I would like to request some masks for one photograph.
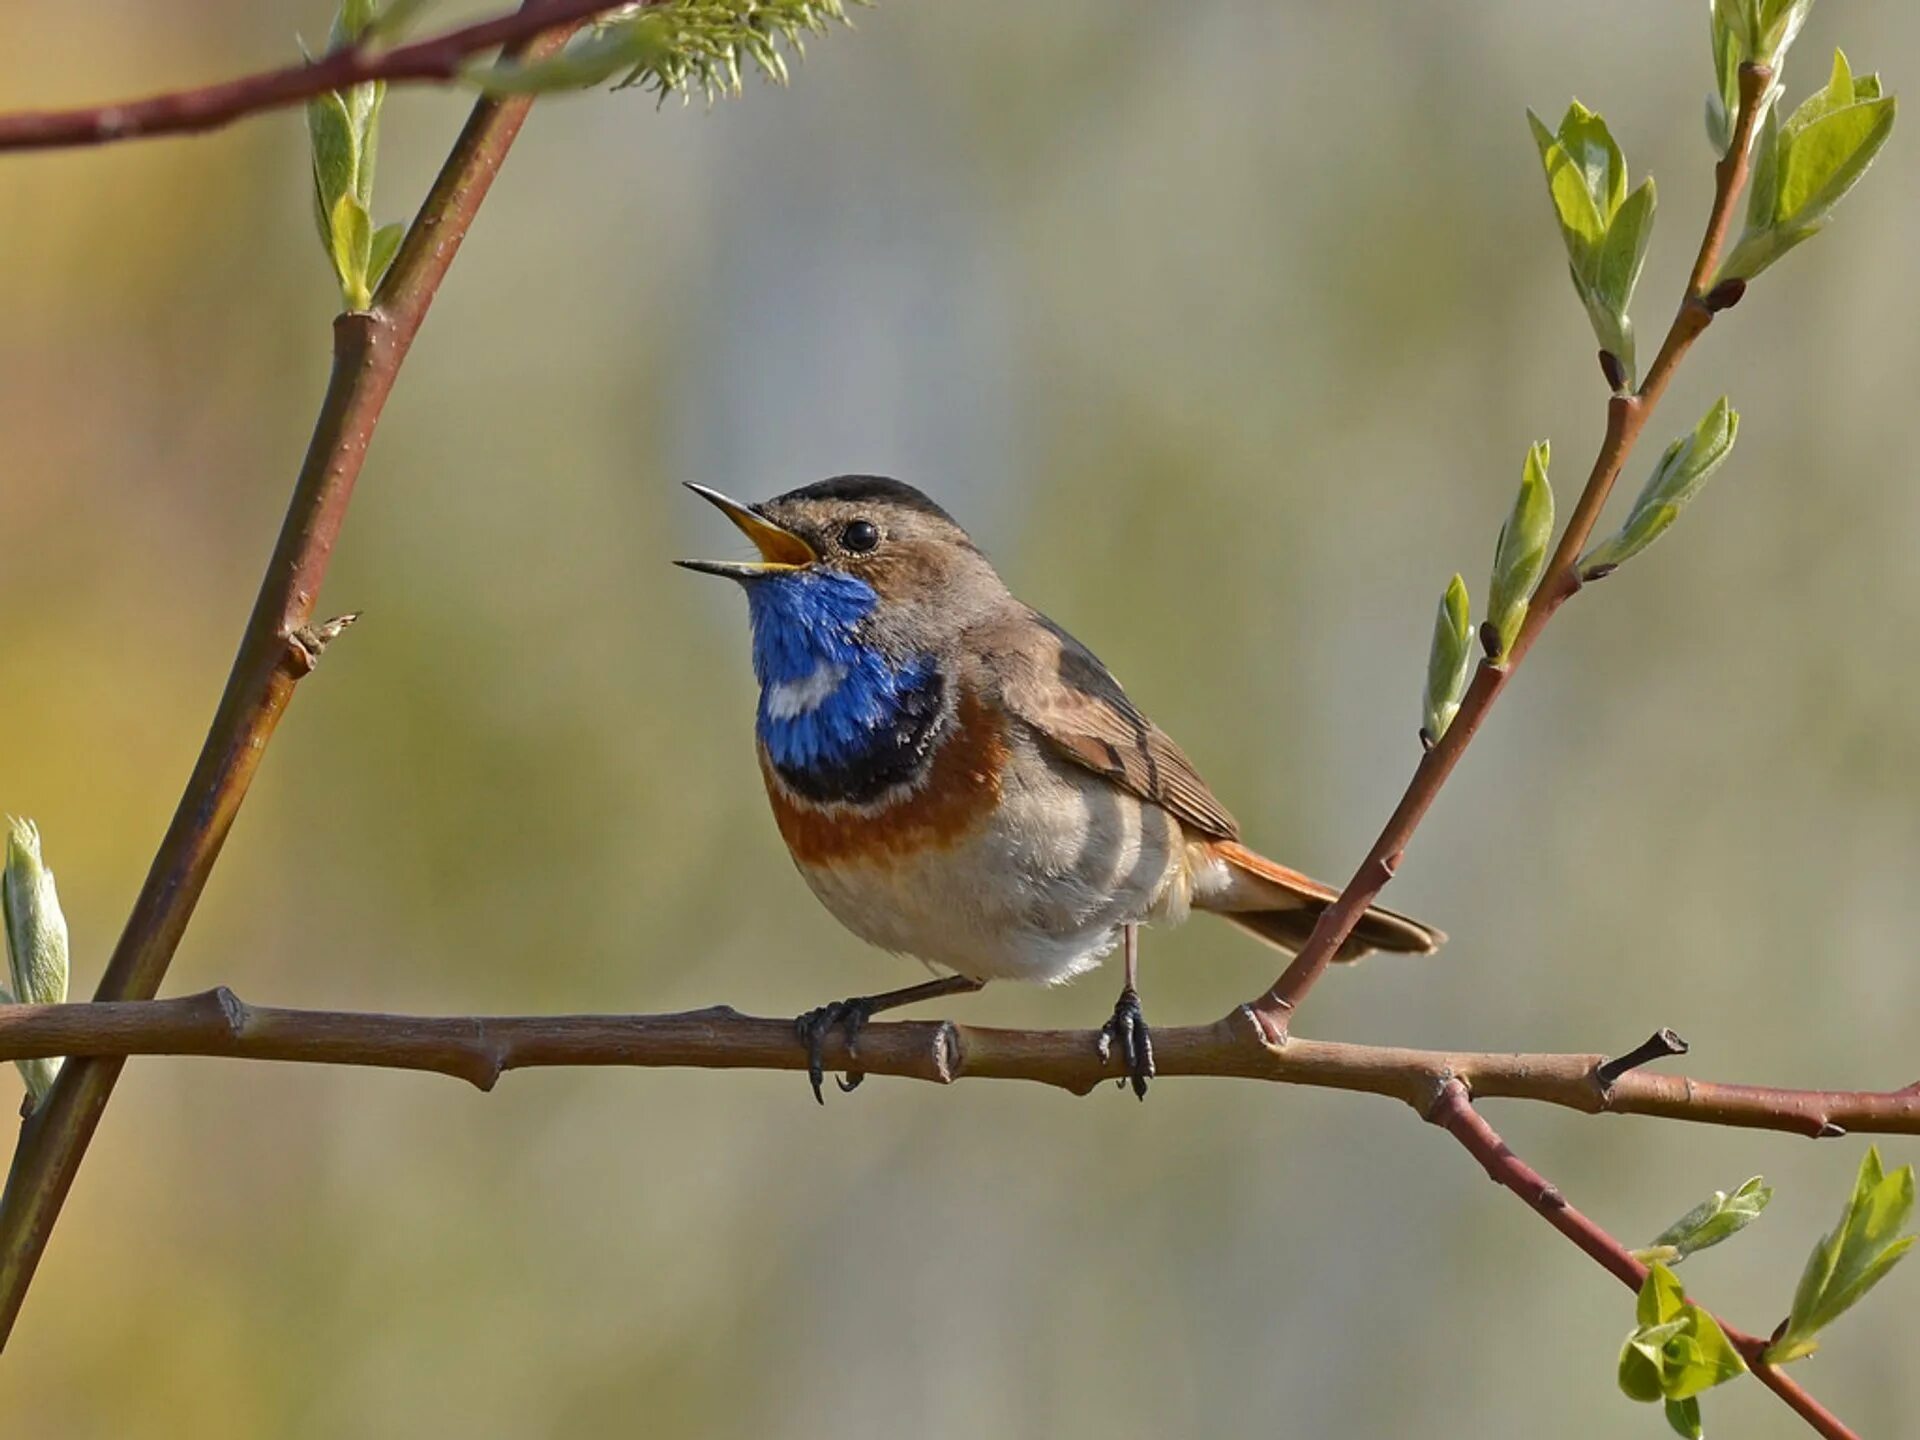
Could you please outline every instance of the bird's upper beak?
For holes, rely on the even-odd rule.
[[[812,545],[800,535],[772,522],[752,508],[705,486],[687,482],[687,488],[719,508],[753,543],[763,558],[757,562],[679,560],[674,563],[691,570],[742,580],[798,571],[817,562],[820,557]]]

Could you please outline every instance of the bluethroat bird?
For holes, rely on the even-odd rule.
[[[758,561],[680,561],[681,566],[742,583],[751,620],[759,763],[778,828],[809,888],[844,926],[877,947],[922,959],[940,979],[819,1007],[796,1020],[816,1100],[822,1097],[824,1039],[843,1026],[850,1051],[871,1014],[1007,979],[1061,983],[1092,969],[1118,943],[1125,948],[1125,988],[1098,1042],[1103,1059],[1118,1045],[1135,1092],[1144,1097],[1154,1061],[1138,993],[1137,926],[1152,920],[1181,921],[1193,907],[1215,913],[1283,950],[1298,950],[1336,892],[1239,844],[1239,828],[1174,742],[1139,711],[1101,661],[1057,624],[1016,599],[959,524],[918,490],[892,479],[843,475],[750,506],[696,485],[757,547]],[[1430,954],[1445,937],[1415,920],[1378,908],[1367,911],[1337,958],[1351,961],[1373,951]]]

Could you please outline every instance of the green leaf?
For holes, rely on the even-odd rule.
[[[1603,118],[1574,100],[1568,109],[1557,133],[1557,139],[1577,168],[1603,222],[1610,222],[1626,195],[1627,173],[1624,158]]]
[[[1637,1297],[1636,1318],[1642,1328],[1665,1325],[1680,1318],[1685,1306],[1683,1287],[1671,1270],[1661,1264],[1650,1265]]]
[[[1704,1435],[1698,1398],[1688,1397],[1680,1400],[1670,1399],[1665,1400],[1665,1415],[1670,1427],[1686,1440],[1703,1440]]]
[[[1814,1247],[1798,1285],[1787,1325],[1766,1353],[1777,1364],[1811,1354],[1817,1347],[1817,1334],[1859,1301],[1913,1245],[1914,1236],[1897,1237],[1912,1211],[1915,1187],[1912,1166],[1904,1166],[1890,1176],[1884,1172],[1877,1147],[1870,1147],[1860,1166],[1852,1195],[1837,1227]]]
[[[330,41],[332,48],[341,49],[358,42],[375,23],[375,0],[342,0],[331,30]]]
[[[1471,661],[1471,633],[1468,591],[1461,576],[1456,574],[1446,588],[1437,610],[1431,645],[1423,710],[1423,734],[1429,744],[1437,743],[1452,723],[1466,689]]]
[[[403,223],[395,222],[379,228],[372,235],[369,254],[369,262],[366,279],[369,289],[377,287],[384,276],[405,235],[407,227]]]
[[[370,212],[379,138],[379,121],[386,89],[384,82],[371,82],[350,89],[347,110],[357,129],[359,156],[355,177],[355,191],[362,203]]]
[[[1656,203],[1655,182],[1649,177],[1627,197],[1612,219],[1599,255],[1594,278],[1594,290],[1615,312],[1625,314],[1640,275],[1652,229]]]
[[[1556,138],[1549,136],[1541,148],[1541,157],[1546,173],[1550,197],[1577,274],[1584,280],[1590,272],[1592,256],[1606,234],[1606,220],[1586,173],[1570,150]],[[1538,143],[1546,129],[1530,110],[1529,118]]]
[[[1701,1203],[1660,1234],[1645,1251],[1634,1252],[1641,1260],[1658,1259],[1669,1265],[1678,1263],[1697,1251],[1719,1244],[1752,1223],[1766,1207],[1773,1193],[1759,1175],[1746,1180],[1735,1192],[1716,1191],[1710,1199]]]
[[[342,96],[336,92],[329,92],[313,98],[306,106],[314,183],[322,244],[332,244],[328,219],[339,197],[354,191],[359,165],[359,137]]]
[[[1622,1392],[1642,1403],[1685,1401],[1746,1371],[1745,1362],[1709,1313],[1686,1299],[1676,1277],[1664,1264],[1651,1264],[1636,1301],[1637,1328],[1625,1339],[1619,1359],[1617,1378]]]
[[[1697,1306],[1689,1304],[1684,1309],[1684,1317],[1691,1329],[1668,1347],[1669,1370],[1666,1375],[1665,1399],[1685,1400],[1747,1372],[1747,1365],[1712,1315]]]
[[[1734,123],[1739,104],[1738,68],[1744,53],[1744,46],[1728,28],[1722,13],[1727,7],[1718,0],[1710,7],[1710,29],[1717,90],[1708,94],[1706,105],[1706,126],[1709,139],[1717,155],[1724,156],[1731,147]]]
[[[349,310],[364,310],[370,302],[368,278],[372,246],[372,220],[355,195],[341,195],[334,207],[331,216],[330,253]]]
[[[4,867],[0,874],[0,918],[4,923],[4,946],[12,983],[10,1000],[31,1004],[60,1003],[68,998],[70,955],[69,933],[52,871],[44,864],[39,831],[31,820],[8,819]],[[51,1088],[63,1062],[56,1056],[15,1061],[28,1088],[30,1104],[36,1106]]]
[[[1837,52],[1829,82],[1782,123],[1770,112],[1757,141],[1744,232],[1721,267],[1720,278],[1753,278],[1824,226],[1832,210],[1862,177],[1890,136],[1897,114],[1897,99],[1883,95],[1879,76],[1855,77],[1843,52]]]
[[[1509,652],[1528,610],[1529,602],[1544,572],[1553,529],[1554,503],[1547,475],[1551,446],[1544,440],[1531,446],[1523,466],[1523,476],[1509,515],[1496,541],[1487,618],[1498,638],[1497,658]]]
[[[1579,562],[1582,579],[1597,579],[1642,551],[1669,527],[1730,453],[1737,435],[1739,417],[1723,396],[1701,421],[1692,434],[1670,443],[1636,500],[1622,529],[1587,553]]]
[[[1896,117],[1897,99],[1886,97],[1842,106],[1824,113],[1793,135],[1782,157],[1779,186],[1775,202],[1775,225],[1798,228],[1816,225],[1857,184],[1889,137]]]

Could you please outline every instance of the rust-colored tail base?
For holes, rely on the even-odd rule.
[[[1337,898],[1338,891],[1228,840],[1210,844],[1208,852],[1227,866],[1231,879],[1226,890],[1195,898],[1196,906],[1215,913],[1284,951],[1296,952],[1304,945],[1321,913]],[[1367,910],[1334,958],[1339,961],[1354,961],[1376,951],[1428,955],[1437,950],[1446,938],[1442,932],[1395,912],[1377,907]]]

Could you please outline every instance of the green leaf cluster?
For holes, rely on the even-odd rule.
[[[1837,51],[1828,86],[1805,101],[1784,123],[1773,109],[1766,116],[1756,141],[1744,233],[1720,270],[1720,279],[1751,279],[1825,226],[1833,208],[1863,176],[1890,135],[1896,118],[1897,98],[1883,94],[1878,75],[1855,77],[1843,52]]]
[[[1628,308],[1641,271],[1653,223],[1657,195],[1651,177],[1629,193],[1627,165],[1603,118],[1574,101],[1554,132],[1529,109],[1528,118],[1542,161],[1554,210],[1566,245],[1573,284],[1587,310],[1600,346],[1618,361],[1624,385],[1631,386],[1634,373],[1634,341]]]
[[[1697,1395],[1746,1372],[1747,1366],[1711,1314],[1686,1299],[1677,1278],[1664,1264],[1651,1264],[1638,1296],[1635,1327],[1623,1344],[1618,1361],[1618,1384],[1627,1397],[1643,1403],[1664,1402],[1671,1426],[1682,1436],[1698,1437],[1702,1433]]]
[[[1813,0],[1709,0],[1710,26],[1718,92],[1708,96],[1706,114],[1707,133],[1718,154],[1725,155],[1730,148],[1739,104],[1739,69],[1745,63],[1765,66],[1776,74],[1760,101],[1763,115],[1769,111],[1782,91],[1776,77],[1812,6]]]
[[[67,999],[69,980],[69,935],[52,872],[44,864],[39,833],[32,820],[8,819],[4,869],[0,874],[0,914],[3,918],[11,992],[0,990],[0,1003],[59,1004]],[[28,1088],[31,1103],[37,1105],[51,1087],[62,1063],[57,1057],[16,1060]]]
[[[1580,562],[1582,579],[1598,579],[1640,552],[1669,527],[1731,451],[1737,435],[1739,416],[1722,396],[1691,434],[1670,443],[1636,500],[1622,528],[1586,554]]]
[[[1817,1334],[1855,1304],[1892,1268],[1914,1243],[1913,1235],[1898,1236],[1911,1214],[1916,1186],[1911,1165],[1887,1175],[1876,1147],[1869,1147],[1857,1174],[1855,1186],[1837,1227],[1815,1246],[1796,1289],[1788,1322],[1765,1351],[1768,1362],[1783,1363],[1811,1354],[1818,1346]]]
[[[1773,1193],[1760,1176],[1753,1176],[1731,1193],[1718,1191],[1666,1229],[1646,1248],[1633,1252],[1636,1258],[1648,1263],[1678,1264],[1692,1254],[1723,1242],[1756,1220],[1770,1201]]]
[[[642,87],[658,95],[702,93],[709,101],[741,92],[743,72],[754,68],[775,84],[785,84],[789,78],[786,48],[803,57],[805,35],[826,33],[830,22],[847,23],[847,0],[672,0],[668,2],[619,12],[585,29],[556,54],[532,61],[504,59],[470,72],[470,77],[489,93],[542,93],[591,87],[617,78],[617,88]]]
[[[1499,534],[1492,569],[1487,622],[1496,638],[1491,655],[1496,661],[1508,653],[1527,614],[1531,598],[1545,570],[1554,522],[1554,502],[1547,476],[1551,445],[1543,439],[1530,447],[1523,469],[1523,477],[1510,513]]]
[[[1443,594],[1436,614],[1425,688],[1421,734],[1426,744],[1433,745],[1445,734],[1458,711],[1468,683],[1472,646],[1468,592],[1461,575],[1455,574]]]
[[[372,217],[372,195],[385,84],[375,81],[316,96],[307,106],[316,226],[349,311],[369,308],[373,292],[398,249],[405,227],[397,223],[375,228]],[[330,34],[334,50],[359,44],[372,27],[389,21],[370,0],[343,0]],[[398,7],[408,13],[418,7],[404,4]]]

